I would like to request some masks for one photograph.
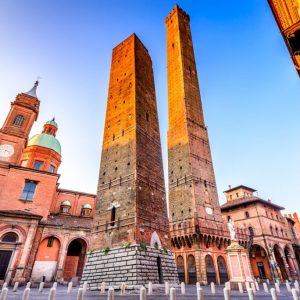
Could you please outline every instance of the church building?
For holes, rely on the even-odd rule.
[[[13,282],[17,281],[23,282],[31,280],[32,282],[69,280],[76,278],[80,279],[85,261],[86,254],[90,246],[90,233],[95,203],[95,195],[59,188],[59,168],[62,159],[60,142],[57,138],[58,125],[54,118],[46,122],[41,133],[29,137],[33,123],[37,120],[40,106],[40,101],[37,96],[38,81],[29,92],[18,94],[11,104],[11,108],[0,131],[0,281]]]

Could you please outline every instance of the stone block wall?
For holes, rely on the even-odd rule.
[[[179,283],[177,270],[172,252],[168,250],[167,253],[161,250],[150,247],[145,251],[139,249],[138,245],[127,248],[116,248],[112,249],[106,254],[101,250],[97,250],[88,254],[87,260],[82,277],[82,283],[86,281],[90,290],[99,290],[102,282],[104,282],[110,286],[120,286],[123,282],[129,287],[131,286],[147,284],[150,280],[153,283],[159,283],[158,258],[159,257],[161,261],[161,266],[162,282]]]

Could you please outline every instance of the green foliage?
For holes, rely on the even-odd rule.
[[[140,242],[138,246],[138,249],[141,251],[147,251],[147,247],[145,243],[144,242]]]
[[[103,253],[106,255],[110,252],[110,248],[109,247],[105,247],[107,248],[103,249]]]
[[[164,246],[161,248],[163,252],[167,254],[168,252],[168,248],[165,246]]]
[[[131,246],[131,242],[126,242],[128,243],[124,243],[123,246],[125,249],[129,249]]]

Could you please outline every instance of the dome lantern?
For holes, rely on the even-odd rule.
[[[49,148],[55,151],[60,155],[61,155],[61,146],[59,141],[57,140],[56,135],[58,128],[57,121],[56,123],[55,118],[51,119],[53,120],[47,121],[44,125],[43,130],[41,134],[34,135],[29,141],[27,146],[40,146],[45,148]]]

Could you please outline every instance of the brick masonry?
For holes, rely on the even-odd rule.
[[[178,282],[178,276],[174,259],[170,250],[166,253],[155,248],[167,249],[171,247],[163,171],[162,156],[152,63],[149,52],[134,33],[113,49],[105,124],[97,197],[97,204],[93,229],[91,249],[83,275],[82,281],[87,281],[92,289],[97,289],[99,284],[104,281],[111,285],[117,285],[124,282],[128,285],[146,284],[149,280],[157,283],[165,281]],[[128,250],[124,248],[126,244],[147,246],[147,251],[139,251],[136,245]],[[105,255],[102,249],[114,249]],[[161,268],[157,267],[161,260]]]
[[[174,263],[173,255],[171,251],[164,252],[163,250],[147,247],[147,251],[140,250],[137,245],[126,248],[117,248],[111,249],[106,255],[103,250],[97,250],[89,253],[82,278],[82,282],[87,281],[89,290],[99,290],[102,282],[104,282],[110,286],[115,286],[119,287],[124,281],[128,287],[135,285],[143,285],[150,281],[153,283],[159,283],[158,258],[161,260],[162,280],[172,283],[178,283],[178,276],[177,269]]]

